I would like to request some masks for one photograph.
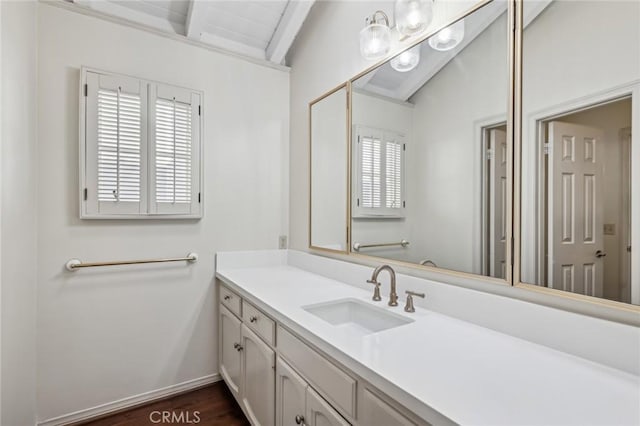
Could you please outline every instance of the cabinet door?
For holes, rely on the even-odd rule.
[[[349,423],[341,417],[336,410],[332,407],[319,395],[310,387],[307,387],[307,407],[306,426],[349,426]]]
[[[405,426],[413,426],[417,425],[408,419],[384,400],[365,388],[363,391],[358,410],[359,414],[359,420],[363,425],[372,426],[386,426],[390,425]]]
[[[221,305],[220,308],[220,326],[219,345],[220,373],[234,396],[239,399],[239,390],[241,375],[241,354],[238,348],[241,342],[241,322],[228,309]]]
[[[307,383],[285,362],[279,357],[276,364],[276,426],[290,426],[297,423],[302,424],[306,415],[306,397]]]
[[[255,426],[273,426],[275,422],[275,352],[254,333],[243,324],[242,331],[243,375],[243,381],[241,389],[242,402],[251,423]]]

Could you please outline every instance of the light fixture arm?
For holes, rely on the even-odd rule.
[[[390,28],[390,22],[388,16],[385,12],[381,10],[377,10],[369,17],[367,17],[365,21],[367,26],[368,25],[372,24],[377,24],[380,17],[384,20],[385,25]]]

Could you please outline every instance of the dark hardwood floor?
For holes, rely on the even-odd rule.
[[[220,381],[210,386],[129,410],[81,424],[87,426],[133,426],[156,425],[188,425],[211,426],[248,426],[249,424],[224,382]]]

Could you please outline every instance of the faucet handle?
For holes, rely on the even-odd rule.
[[[423,293],[419,293],[408,290],[404,292],[407,294],[406,303],[406,304],[403,311],[411,313],[415,312],[415,309],[413,301],[413,296],[418,297],[425,298],[425,294]]]
[[[367,280],[367,283],[373,284],[375,286],[374,293],[372,300],[377,301],[381,301],[380,288],[380,283],[375,280]]]

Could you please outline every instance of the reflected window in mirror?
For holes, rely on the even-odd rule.
[[[348,186],[347,180],[348,160],[347,88],[343,87],[310,104],[310,148],[311,152],[310,177],[311,181],[310,208],[310,247],[325,249],[336,251],[347,251],[348,198],[347,194]]]
[[[640,98],[640,1],[524,1],[522,106],[521,281],[567,292],[627,303],[640,304],[640,223],[640,184],[640,128]]]
[[[399,218],[404,216],[404,208],[406,204],[404,186],[404,176],[406,144],[403,135],[390,130],[377,129],[361,126],[355,126],[354,142],[354,169],[355,173],[353,217],[376,217]]]
[[[509,87],[507,2],[494,1],[487,4],[426,40],[352,82],[352,206],[351,233],[352,249],[362,254],[469,273],[503,278],[507,276],[506,259],[509,223],[507,207],[507,165],[510,149],[506,131]],[[371,193],[376,205],[388,207],[386,212],[366,214],[361,204],[369,187],[362,171],[366,169],[364,148],[360,142],[363,134],[380,143],[380,153],[373,149],[373,182],[381,182]],[[384,139],[395,141],[393,146],[402,147],[400,181],[389,182],[389,157],[384,162]],[[398,192],[389,192],[394,182],[400,186]]]

